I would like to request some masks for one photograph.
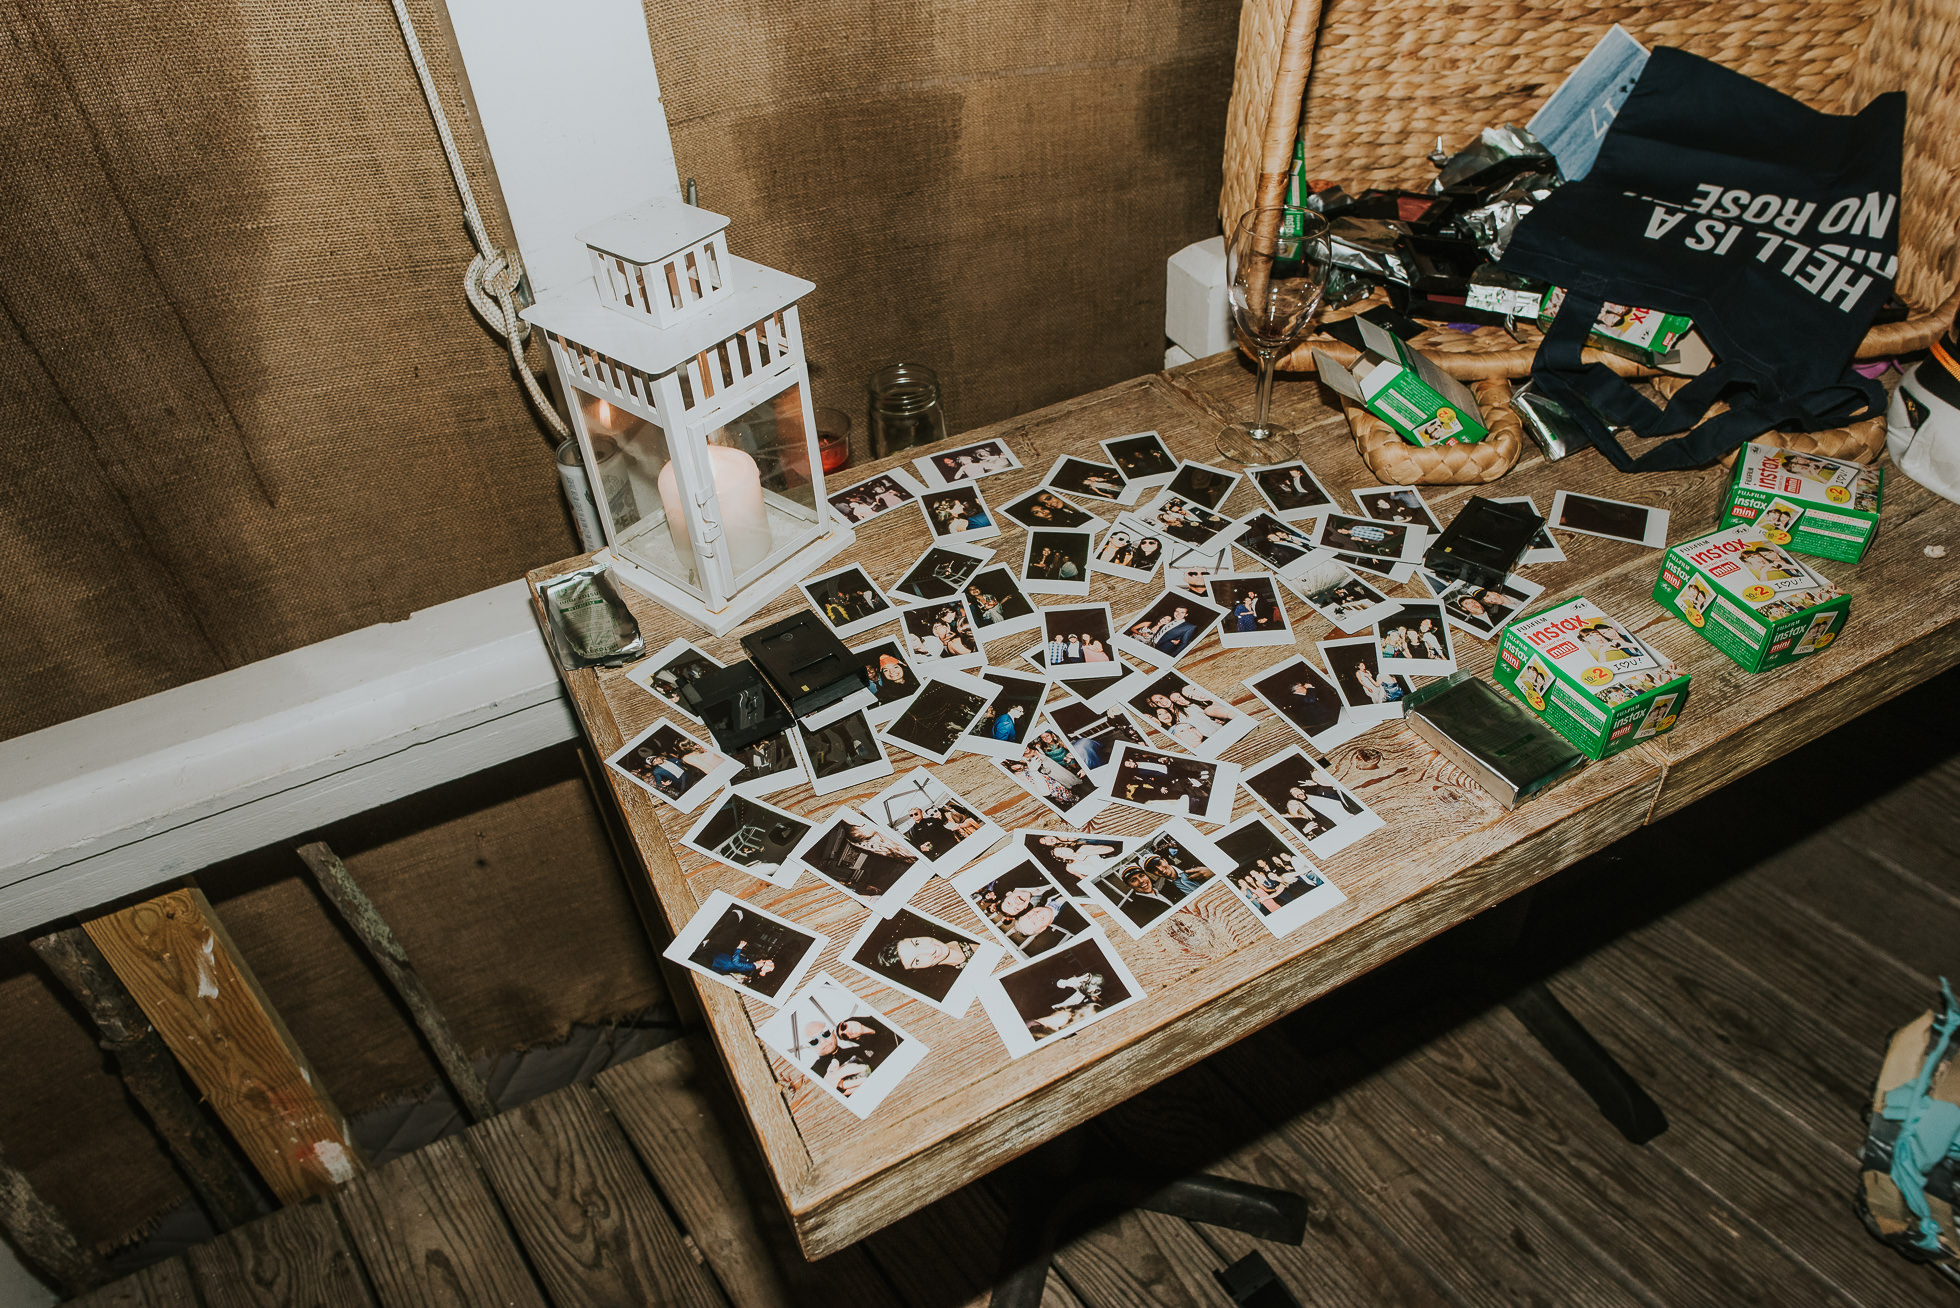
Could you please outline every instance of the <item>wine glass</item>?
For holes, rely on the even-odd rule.
[[[1321,303],[1330,267],[1329,225],[1323,216],[1311,210],[1277,206],[1253,209],[1241,218],[1226,249],[1232,315],[1261,361],[1255,420],[1228,425],[1218,437],[1218,451],[1229,460],[1248,465],[1271,464],[1299,456],[1296,434],[1268,418],[1276,359],[1305,336]]]

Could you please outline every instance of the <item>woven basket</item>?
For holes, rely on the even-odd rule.
[[[1508,473],[1520,459],[1524,439],[1520,417],[1508,406],[1509,387],[1501,378],[1476,381],[1471,385],[1490,430],[1485,440],[1473,444],[1447,443],[1425,448],[1409,444],[1389,426],[1363,408],[1343,399],[1343,407],[1362,459],[1383,485],[1475,485],[1493,482]]]
[[[1875,461],[1884,448],[1886,437],[1886,416],[1881,412],[1867,419],[1838,428],[1804,433],[1769,432],[1753,439],[1753,443],[1761,443],[1803,453],[1813,453],[1836,459],[1867,464]],[[1653,386],[1664,397],[1670,397],[1686,383],[1686,379],[1668,377],[1654,380]],[[1731,467],[1739,451],[1731,451],[1720,460],[1722,466]],[[1710,407],[1707,417],[1726,411],[1727,406],[1719,402]]]
[[[1686,48],[1829,112],[1853,111],[1884,90],[1904,89],[1908,96],[1897,293],[1915,310],[1906,321],[1874,327],[1857,353],[1864,358],[1893,356],[1929,346],[1960,310],[1960,245],[1953,216],[1960,211],[1960,80],[1947,75],[1960,49],[1960,4],[1905,0],[1656,0],[1636,8],[1583,8],[1546,0],[1344,0],[1322,20],[1321,0],[1244,0],[1219,207],[1227,231],[1247,209],[1281,202],[1297,134],[1304,130],[1310,174],[1349,186],[1425,187],[1433,175],[1424,159],[1440,136],[1453,149],[1490,124],[1522,123],[1616,20],[1644,43]],[[1526,327],[1524,345],[1497,327],[1470,332],[1435,329],[1411,341],[1461,379],[1528,376],[1538,333]],[[1284,370],[1312,371],[1309,349],[1334,344],[1314,338],[1279,363]],[[1587,350],[1587,355],[1626,375],[1647,375],[1617,356]]]

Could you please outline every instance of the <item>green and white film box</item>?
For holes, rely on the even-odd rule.
[[[1851,598],[1828,579],[1818,575],[1752,525],[1726,528],[1672,547],[1665,557],[1653,592],[1654,600],[1689,624],[1745,671],[1758,672],[1792,662],[1829,645],[1847,625]]]
[[[1642,307],[1608,303],[1603,306],[1589,335],[1589,344],[1648,366],[1658,366],[1694,325],[1690,317]],[[1543,298],[1538,314],[1540,328],[1547,330],[1565,299],[1565,288],[1553,287]]]
[[[1364,317],[1351,320],[1359,327],[1363,353],[1347,368],[1319,349],[1312,352],[1320,376],[1333,390],[1360,404],[1391,427],[1407,442],[1424,448],[1450,440],[1472,444],[1485,438],[1489,431],[1473,394],[1463,383],[1443,372],[1432,360]]]
[[[1599,760],[1670,731],[1689,701],[1689,672],[1656,651],[1581,595],[1505,628],[1492,674],[1497,682],[1590,759]]]
[[[1736,460],[1731,487],[1718,526],[1757,526],[1768,540],[1794,552],[1846,562],[1859,562],[1879,529],[1883,476],[1882,469],[1752,442],[1743,446]]]

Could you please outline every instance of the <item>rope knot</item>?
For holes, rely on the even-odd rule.
[[[487,259],[481,272],[482,285],[492,296],[501,297],[515,293],[525,273],[520,257],[517,252],[494,248]]]

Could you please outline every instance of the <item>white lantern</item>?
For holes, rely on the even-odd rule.
[[[577,233],[587,246],[595,278],[539,300],[521,315],[544,332],[570,408],[607,541],[624,579],[718,635],[725,634],[853,541],[854,533],[827,503],[795,301],[815,288],[808,281],[728,254],[725,217],[675,201],[655,199]]]

